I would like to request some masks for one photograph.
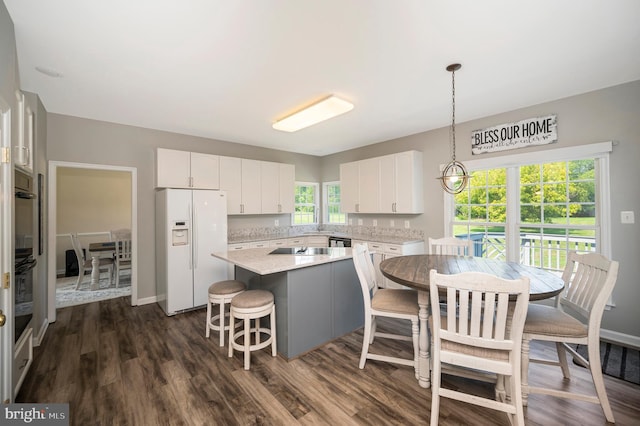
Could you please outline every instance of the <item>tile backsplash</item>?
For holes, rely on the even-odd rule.
[[[424,239],[424,231],[417,229],[387,228],[368,226],[328,225],[308,225],[304,226],[264,227],[238,228],[228,230],[228,241],[269,239],[293,236],[297,236],[305,233],[318,232],[329,232],[339,234],[346,234],[352,236],[364,237],[369,236],[381,236],[406,239]]]

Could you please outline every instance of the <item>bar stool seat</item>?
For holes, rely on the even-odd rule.
[[[225,325],[225,317],[230,315],[226,311],[225,305],[230,303],[233,297],[245,291],[247,286],[242,282],[235,280],[226,280],[213,283],[208,289],[207,317],[206,326],[206,337],[209,338],[210,334],[210,330],[219,330],[219,345],[224,347],[224,337],[225,331],[229,329],[229,325]],[[213,316],[213,311],[212,306],[216,304],[220,306],[219,314]],[[234,324],[234,328],[239,327],[242,323]]]
[[[243,319],[244,329],[234,333],[233,329],[229,328],[229,349],[228,356],[233,357],[233,350],[244,351],[244,369],[249,371],[250,365],[250,352],[262,349],[270,345],[272,349],[272,356],[276,356],[277,352],[276,339],[276,328],[274,295],[270,292],[265,290],[248,290],[236,296],[231,300],[230,309],[230,322],[232,323],[237,319]],[[260,319],[268,315],[270,316],[270,328],[264,328],[260,326]],[[251,333],[254,332],[255,340],[253,346],[251,343]],[[244,336],[242,345],[236,341],[240,336]],[[261,334],[268,336],[265,340],[261,341]],[[251,329],[251,320],[254,319],[254,327]]]

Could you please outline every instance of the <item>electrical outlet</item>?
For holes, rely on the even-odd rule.
[[[375,219],[373,219],[372,224],[375,228],[377,225],[377,220]]]
[[[624,224],[634,224],[635,222],[634,215],[634,211],[621,211],[621,223]]]
[[[390,220],[390,227],[393,227],[391,228],[395,227],[395,222],[394,220]]]
[[[280,220],[276,219],[274,221],[274,226],[277,226],[275,227],[279,226],[279,221]]]
[[[407,229],[411,228],[410,227],[410,222],[409,220],[405,220],[404,223],[404,227]]]
[[[363,224],[363,219],[358,219],[358,226],[362,226]]]

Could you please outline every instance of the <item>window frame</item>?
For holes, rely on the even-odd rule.
[[[320,222],[319,211],[320,201],[320,186],[318,182],[311,182],[295,181],[294,188],[294,211],[291,215],[291,226],[299,226],[318,225]],[[312,186],[315,188],[315,192],[314,203],[312,204],[314,208],[314,222],[310,223],[295,223],[296,213],[296,206],[301,205],[312,205],[308,203],[300,204],[295,202],[295,191],[298,186]]]
[[[333,222],[329,221],[330,216],[329,211],[329,207],[330,205],[328,199],[329,190],[328,189],[329,186],[341,186],[340,181],[331,181],[327,182],[323,182],[322,185],[322,223],[329,225],[347,225],[348,221],[348,213],[343,213],[345,218],[344,222]],[[336,204],[340,207],[340,202]]]
[[[587,159],[594,159],[596,167],[596,206],[597,210],[596,219],[596,248],[597,252],[611,259],[611,218],[609,154],[613,149],[613,141],[563,148],[550,149],[521,154],[516,154],[463,161],[469,172],[497,168],[507,168],[507,222],[505,228],[508,261],[519,262],[519,251],[514,249],[519,246],[519,237],[518,228],[528,226],[520,222],[519,211],[519,191],[513,191],[508,188],[519,188],[519,167],[524,165]],[[454,196],[443,191],[444,203],[444,228],[446,236],[452,236],[455,208],[455,200]],[[439,167],[444,168],[444,164]]]

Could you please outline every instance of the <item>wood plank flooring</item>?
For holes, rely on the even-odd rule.
[[[251,371],[243,371],[242,354],[237,352],[233,358],[227,358],[227,349],[219,346],[217,336],[205,339],[205,309],[167,318],[156,304],[130,308],[128,298],[120,298],[57,310],[57,322],[50,325],[41,346],[35,349],[35,358],[16,402],[70,402],[71,425],[416,425],[429,423],[430,390],[418,387],[412,368],[368,360],[365,370],[357,369],[362,339],[362,330],[347,335],[292,361],[271,357],[269,349],[252,353]],[[606,422],[599,406],[592,404],[532,394],[526,414],[527,425],[602,425]],[[640,417],[640,387],[605,375],[605,382],[617,423],[621,425],[637,424]],[[489,410],[445,399],[441,402],[440,425],[509,425],[506,415]],[[530,377],[532,383],[591,392],[590,379],[585,369],[572,365],[572,381],[564,382],[558,368],[532,364]],[[493,395],[492,387],[488,384],[445,375],[443,382],[446,386],[475,392],[480,395]],[[375,350],[411,353],[410,342],[387,343],[380,339],[372,346]],[[391,322],[380,323],[380,329],[397,330],[406,326]],[[532,345],[532,353],[544,357],[550,347]]]

